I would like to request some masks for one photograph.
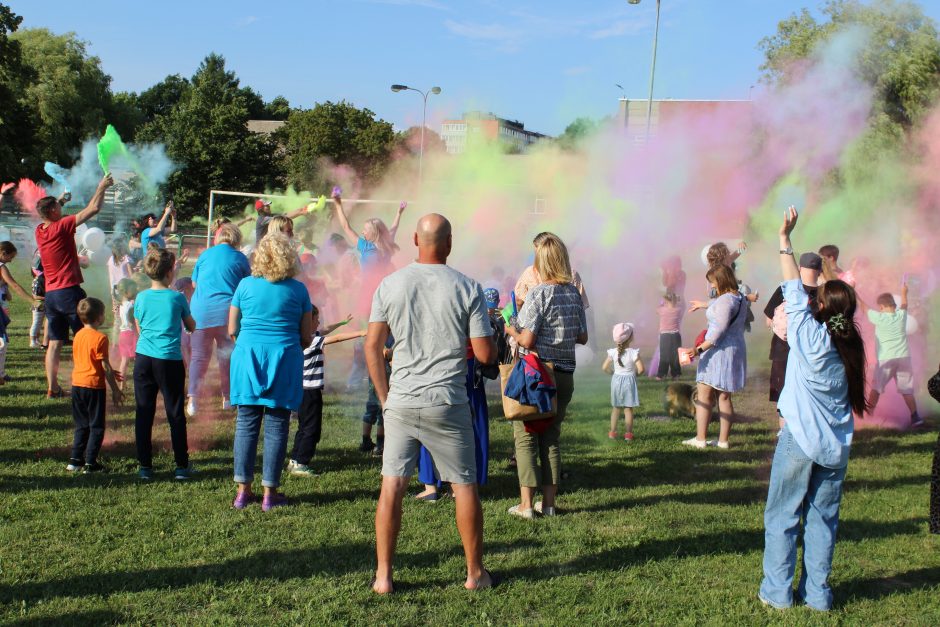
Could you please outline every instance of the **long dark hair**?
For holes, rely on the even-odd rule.
[[[854,319],[857,303],[855,291],[850,285],[841,280],[830,280],[819,288],[818,297],[819,308],[815,316],[818,321],[826,326],[833,344],[840,356],[846,373],[849,401],[853,411],[860,416],[870,409],[865,395],[866,361],[864,343]]]

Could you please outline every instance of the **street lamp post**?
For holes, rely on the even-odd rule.
[[[658,38],[658,34],[660,19],[660,12],[661,0],[656,0],[656,19],[652,50],[652,55],[650,75],[647,113],[646,128],[646,141],[649,141],[654,83]],[[641,0],[628,0],[629,4],[638,5]]]
[[[437,86],[432,87],[429,91],[424,91],[404,85],[398,84],[392,84],[391,89],[395,93],[405,90],[414,91],[422,95],[423,101],[423,112],[420,141],[419,158],[419,183],[423,183],[423,163],[424,141],[426,122],[427,99],[430,94],[441,94],[441,88]]]

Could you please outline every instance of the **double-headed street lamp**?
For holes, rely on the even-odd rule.
[[[656,0],[656,19],[653,42],[651,68],[650,73],[646,129],[646,140],[648,143],[650,132],[653,93],[656,60],[658,37],[658,33],[660,18],[660,6],[661,0]],[[628,0],[628,4],[638,5],[642,0]]]
[[[427,99],[430,94],[441,94],[441,87],[435,86],[427,91],[422,91],[418,89],[404,85],[398,84],[393,84],[390,89],[394,92],[399,92],[405,90],[415,91],[423,96],[423,113],[421,131],[419,157],[419,183],[423,182],[423,163],[424,141],[426,122]]]

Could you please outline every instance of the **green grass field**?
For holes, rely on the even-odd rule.
[[[434,504],[407,501],[398,552],[395,595],[380,599],[367,588],[374,564],[373,516],[379,481],[380,461],[356,452],[364,394],[327,394],[323,438],[314,466],[324,474],[318,479],[285,478],[283,486],[293,505],[264,515],[257,506],[243,512],[232,511],[232,417],[197,421],[192,430],[197,480],[174,483],[165,423],[156,428],[158,475],[150,485],[135,480],[132,411],[112,412],[103,459],[110,473],[73,477],[64,471],[73,426],[67,400],[45,400],[40,351],[27,348],[28,308],[16,302],[7,367],[15,380],[0,390],[0,620],[5,624],[281,624],[763,624],[940,625],[940,537],[927,534],[928,482],[934,433],[900,433],[869,429],[858,433],[849,468],[832,579],[836,606],[828,615],[800,607],[778,613],[757,602],[763,542],[762,515],[776,426],[759,377],[736,400],[742,420],[733,433],[731,451],[685,449],[678,443],[695,432],[691,420],[660,421],[644,417],[661,413],[661,384],[644,380],[634,443],[607,440],[609,383],[595,365],[581,374],[562,436],[564,466],[570,475],[558,500],[564,515],[528,522],[505,514],[518,497],[517,481],[507,462],[512,433],[492,404],[490,483],[482,489],[487,567],[505,579],[497,589],[473,594],[461,588],[465,573],[451,499]],[[342,348],[327,354],[327,379],[343,380]]]

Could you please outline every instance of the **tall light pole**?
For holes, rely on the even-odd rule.
[[[653,42],[649,86],[646,128],[646,142],[648,143],[650,132],[652,105],[656,59],[657,54],[658,32],[660,20],[660,10],[661,0],[656,0],[656,19]],[[628,0],[629,4],[638,5],[641,0]]]
[[[432,87],[429,91],[424,91],[404,85],[398,84],[392,84],[391,89],[395,93],[405,90],[415,91],[423,96],[423,112],[420,141],[419,158],[419,183],[423,183],[423,163],[424,141],[426,122],[427,99],[430,94],[441,94],[441,88],[437,86]]]

